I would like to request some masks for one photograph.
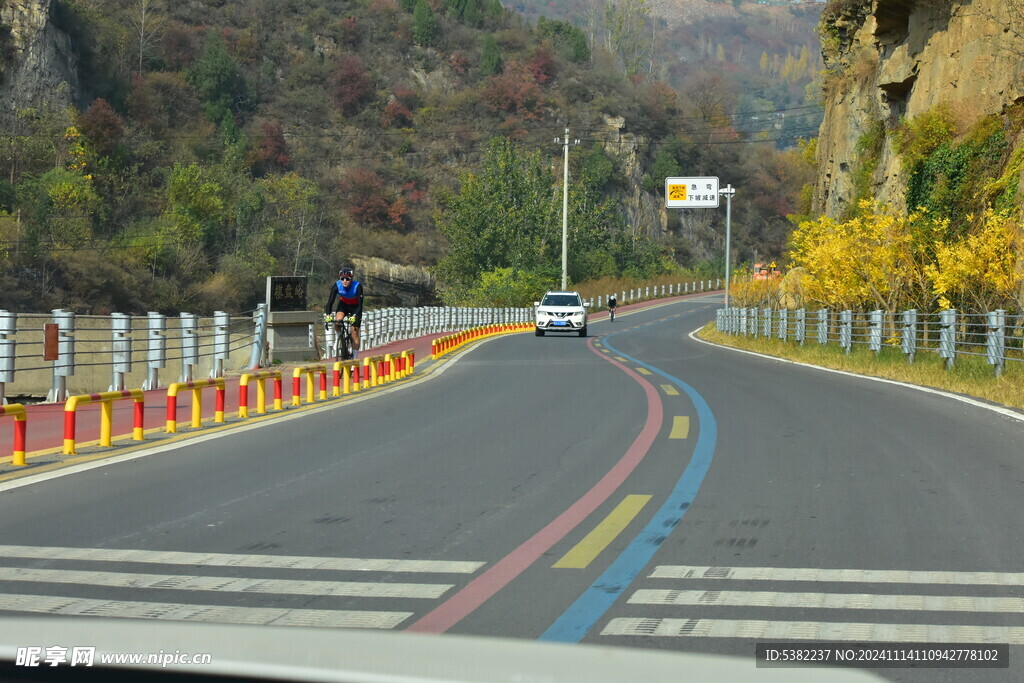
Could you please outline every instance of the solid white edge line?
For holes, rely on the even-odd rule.
[[[718,348],[775,361],[819,370],[855,378],[899,386],[959,401],[975,407],[991,411],[1024,423],[1024,414],[1007,407],[986,403],[979,400],[935,388],[912,384],[895,380],[867,375],[863,375],[850,372],[777,357],[766,354],[728,346],[702,339],[695,335],[705,326],[703,325],[687,335],[695,341]]]

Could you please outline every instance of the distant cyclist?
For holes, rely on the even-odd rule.
[[[355,359],[360,346],[359,330],[360,330],[364,299],[363,288],[360,282],[355,280],[352,267],[346,266],[339,271],[338,280],[332,285],[326,308],[326,313],[333,316],[336,321],[348,316],[354,316],[355,320],[351,328],[353,359]]]
[[[607,301],[607,304],[610,315],[610,321],[614,321],[616,308],[617,308],[617,299],[614,294],[610,294]]]

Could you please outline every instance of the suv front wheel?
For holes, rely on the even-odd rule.
[[[535,331],[535,336],[542,337],[544,336],[544,330],[540,329],[541,328],[536,328]]]
[[[585,326],[579,330],[579,337],[586,337],[587,335],[587,327]]]

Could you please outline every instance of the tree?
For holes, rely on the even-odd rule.
[[[248,110],[252,104],[248,87],[234,60],[221,37],[213,32],[207,38],[206,52],[187,73],[187,77],[200,96],[204,104],[204,112],[209,120],[219,124],[232,115]]]
[[[96,98],[86,111],[78,117],[78,127],[98,154],[105,155],[110,155],[120,142],[124,131],[124,121],[113,110],[107,101],[101,98]]]
[[[143,75],[145,60],[162,33],[165,19],[154,11],[153,0],[137,0],[135,7],[129,17],[129,21],[133,29],[138,60],[138,75]]]
[[[439,22],[426,0],[416,0],[413,12],[413,35],[416,42],[422,46],[429,47],[436,45],[439,37]]]
[[[502,69],[502,60],[499,48],[495,39],[492,33],[486,33],[482,40],[482,45],[480,63],[480,71],[483,76],[490,76],[500,73]]]
[[[490,141],[480,174],[462,175],[460,191],[446,197],[435,221],[449,243],[448,251],[436,267],[443,298],[455,302],[476,286],[484,273],[500,268],[509,268],[521,273],[551,270],[560,260],[559,203],[554,194],[554,178],[538,152],[523,154],[509,139],[495,138]]]
[[[359,111],[369,98],[372,93],[372,86],[358,57],[350,54],[340,59],[332,74],[331,79],[333,86],[333,96],[336,103],[344,114],[351,115]]]

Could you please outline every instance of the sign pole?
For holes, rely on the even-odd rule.
[[[565,291],[567,286],[567,217],[568,195],[568,165],[569,129],[565,128],[564,146],[563,189],[563,210],[562,233],[561,274],[561,290]]]
[[[725,309],[729,310],[730,296],[731,255],[730,251],[731,243],[731,200],[736,190],[729,184],[720,193],[726,197],[727,210],[726,213],[726,234],[725,257]]]

